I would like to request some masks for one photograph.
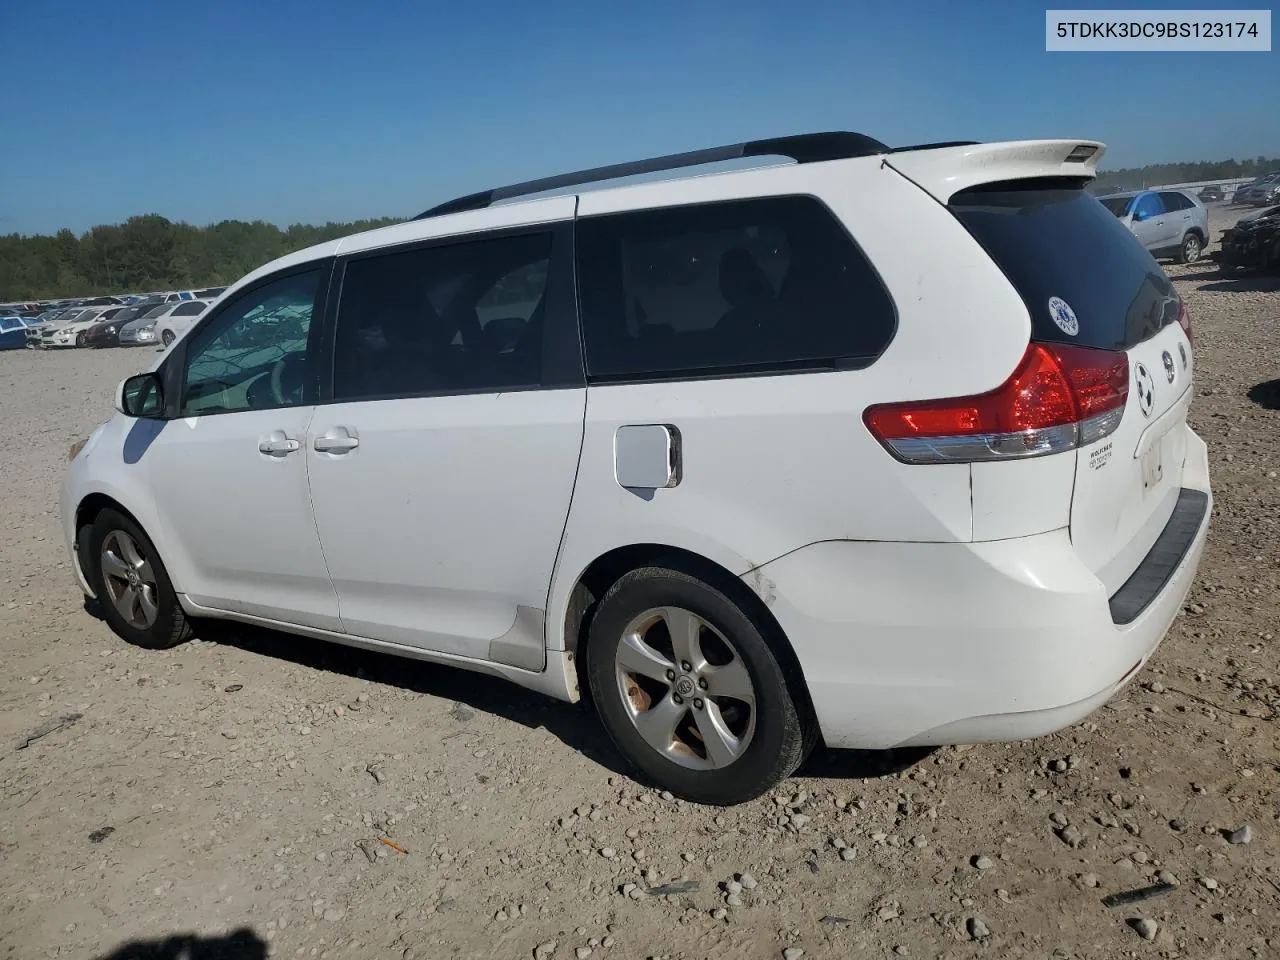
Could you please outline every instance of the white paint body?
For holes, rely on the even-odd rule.
[[[218,298],[221,307],[246,284],[294,265],[426,239],[609,212],[799,192],[819,198],[840,218],[877,270],[898,307],[897,332],[879,361],[861,370],[340,403],[209,416],[149,425],[119,414],[97,431],[67,471],[61,513],[74,557],[77,509],[90,495],[108,496],[131,512],[154,540],[186,610],[497,674],[566,700],[579,698],[569,617],[575,588],[592,562],[621,546],[654,545],[688,551],[719,565],[758,594],[795,650],[828,745],[870,748],[1027,737],[1074,723],[1108,698],[1157,647],[1189,589],[1203,547],[1209,513],[1173,577],[1137,620],[1121,628],[1111,621],[1107,601],[1153,546],[1182,488],[1210,491],[1205,447],[1186,425],[1192,370],[1178,368],[1180,390],[1164,389],[1151,418],[1128,409],[1110,444],[1108,470],[1091,470],[1092,448],[1008,463],[908,465],[891,458],[862,424],[862,412],[873,403],[982,393],[998,387],[1020,361],[1031,332],[1026,306],[998,267],[938,201],[969,185],[1019,177],[1092,174],[1095,163],[1062,163],[1074,140],[954,148],[744,171],[601,190],[405,223],[301,251],[254,272]],[[619,485],[614,442],[620,427],[670,423],[679,429],[682,469],[678,484],[641,496]],[[1161,352],[1190,346],[1176,323],[1129,352],[1133,361],[1162,372]],[[258,453],[258,438],[277,430],[299,441],[298,453],[277,459]],[[339,427],[360,444],[344,453],[319,452],[314,441]],[[1153,488],[1143,485],[1143,454],[1155,446],[1164,452],[1164,475]]]

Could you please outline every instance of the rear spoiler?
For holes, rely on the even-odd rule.
[[[964,145],[891,153],[883,162],[945,204],[957,192],[987,183],[1034,178],[1066,178],[1092,180],[1097,174],[1097,164],[1106,147],[1101,142],[1082,140],[1029,140]]]

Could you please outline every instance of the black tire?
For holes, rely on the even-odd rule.
[[[586,656],[586,672],[591,694],[605,729],[621,753],[644,778],[678,796],[697,803],[724,806],[745,802],[764,794],[793,773],[806,758],[818,737],[808,702],[797,703],[782,664],[791,661],[774,648],[777,630],[750,611],[745,611],[723,591],[673,565],[641,568],[627,573],[608,590],[597,607],[589,629]],[[728,640],[750,676],[755,699],[753,732],[741,755],[723,767],[693,770],[670,759],[646,741],[635,725],[619,685],[615,659],[623,633],[635,618],[652,609],[677,606],[695,615]]]
[[[1203,243],[1199,235],[1194,232],[1189,232],[1184,237],[1179,251],[1178,262],[1186,264],[1193,263],[1200,259],[1203,252]]]
[[[76,346],[83,348],[86,344],[87,338],[86,333],[82,332],[77,335],[76,342]]]
[[[170,346],[176,338],[172,331],[166,329],[162,333],[161,338],[164,345],[166,347]]]
[[[81,562],[99,603],[105,620],[115,633],[130,644],[149,649],[168,649],[183,643],[192,636],[190,625],[178,601],[167,573],[153,544],[139,525],[127,516],[113,509],[104,509],[98,515],[82,541],[87,545],[87,556],[81,556]],[[113,590],[108,586],[103,567],[103,545],[116,531],[125,535],[135,544],[138,554],[149,564],[154,580],[153,598],[156,609],[155,620],[144,627],[129,622],[113,602]]]

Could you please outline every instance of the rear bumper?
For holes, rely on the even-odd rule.
[[[828,746],[867,748],[1015,740],[1048,734],[1081,720],[1108,700],[1151,656],[1178,614],[1193,581],[1206,540],[1212,506],[1205,445],[1189,428],[1183,487],[1201,506],[1198,523],[1187,530],[1187,511],[1174,512],[1174,533],[1158,542],[1134,578],[1117,592],[1133,618],[1117,624],[1104,585],[1075,555],[1067,530],[986,543],[938,544],[835,541],[811,545],[768,564],[743,578],[765,597],[797,654]],[[1173,539],[1182,553],[1169,555]]]

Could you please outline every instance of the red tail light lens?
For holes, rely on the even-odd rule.
[[[1189,342],[1193,341],[1191,318],[1187,309],[1185,301],[1180,302],[1180,309],[1178,321]]]
[[[1128,397],[1129,365],[1127,354],[1056,344],[1031,343],[1011,377],[996,390],[977,396],[871,406],[864,412],[864,423],[897,459],[912,463],[967,462],[1035,456],[1070,450],[1109,435],[1119,424]]]

